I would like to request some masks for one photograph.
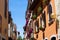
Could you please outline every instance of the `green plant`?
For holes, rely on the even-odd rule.
[[[32,17],[34,19],[38,18],[36,17],[38,16],[34,14]]]
[[[17,40],[22,40],[22,37],[20,36],[19,35]]]
[[[41,25],[39,28],[41,31],[43,29]]]
[[[42,7],[41,6],[38,8],[38,12],[41,12],[42,11]]]
[[[43,4],[46,5],[47,0],[43,0]]]
[[[43,0],[43,3],[46,3],[47,0]]]

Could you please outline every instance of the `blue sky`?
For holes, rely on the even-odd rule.
[[[17,31],[19,31],[21,36],[23,37],[23,27],[25,24],[25,15],[27,8],[27,0],[9,0],[9,12],[10,10],[12,15],[13,21],[17,26]]]

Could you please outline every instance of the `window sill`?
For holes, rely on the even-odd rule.
[[[53,24],[54,20],[53,18],[52,20],[51,20],[48,22],[49,26]]]

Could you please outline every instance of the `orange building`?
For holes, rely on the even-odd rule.
[[[58,0],[59,1],[55,0],[28,0],[28,5],[26,15],[26,19],[27,17],[28,21],[27,25],[26,30],[27,28],[28,27],[30,31],[30,28],[34,29],[33,30],[33,34],[34,38],[33,36],[34,40],[59,40],[60,39],[59,35],[60,37],[60,29],[59,31],[60,26],[59,28],[60,24],[59,26],[60,22],[59,19],[60,21],[59,16],[60,16],[59,12],[60,12],[58,7],[60,7],[59,5],[60,1]],[[31,34],[32,34],[31,32],[29,39],[31,38]],[[29,33],[29,31],[27,32],[27,30],[26,31],[27,33]],[[32,18],[31,16],[32,14]],[[27,35],[28,35],[29,34],[27,34]],[[32,38],[32,40],[33,40],[33,39]]]
[[[0,40],[10,40],[9,37],[14,34],[10,33],[7,32],[9,32],[9,27],[11,27],[11,29],[13,24],[11,23],[13,23],[12,20],[10,12],[11,11],[7,11],[9,10],[8,7],[8,0],[0,0]],[[12,31],[10,30],[12,32],[15,34],[16,32],[15,30],[14,33],[12,28]],[[10,36],[8,35],[11,34]],[[17,37],[16,35],[15,37]],[[10,24],[11,24],[11,25],[10,26]]]
[[[8,40],[8,0],[0,0],[0,40]]]

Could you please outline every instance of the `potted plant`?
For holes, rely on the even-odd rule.
[[[47,0],[43,0],[43,4],[46,5]]]
[[[41,12],[42,12],[42,8],[41,5],[38,9],[38,13]]]
[[[41,31],[43,29],[41,25],[39,28]]]
[[[41,26],[38,28],[43,31],[46,29]]]
[[[38,16],[34,14],[32,17],[32,19],[36,19],[37,17]]]

